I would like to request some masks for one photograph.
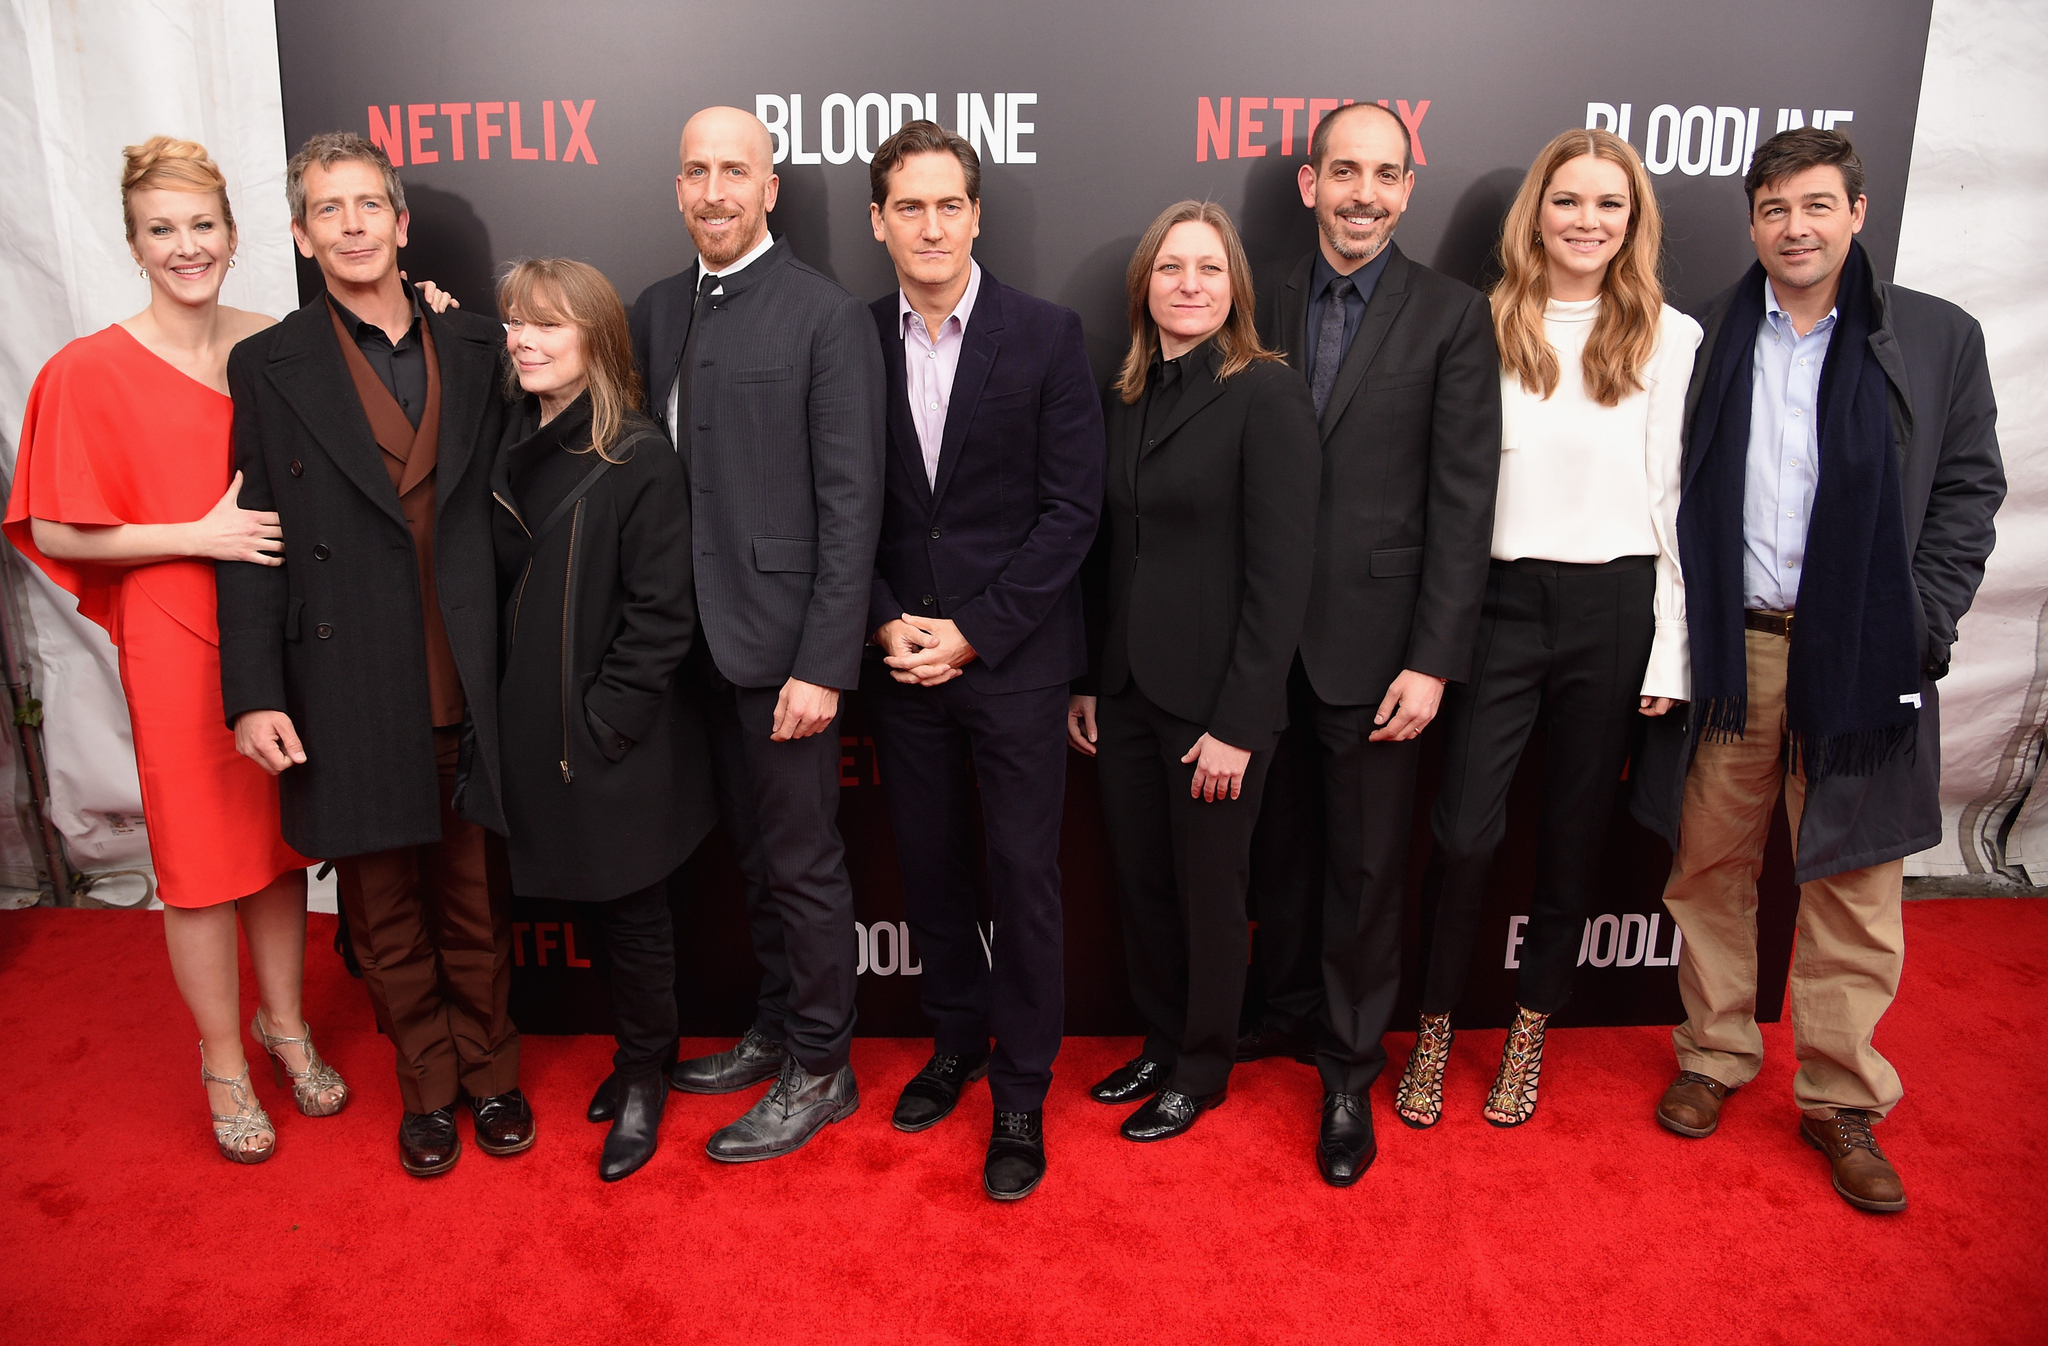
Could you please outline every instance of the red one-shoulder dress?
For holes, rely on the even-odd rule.
[[[158,895],[168,905],[192,909],[231,901],[262,889],[286,871],[309,864],[281,838],[277,785],[261,767],[238,753],[223,715],[213,563],[189,558],[121,568],[49,559],[35,547],[30,518],[76,525],[161,524],[198,520],[218,501],[232,477],[232,401],[159,358],[118,324],[68,344],[41,370],[28,400],[4,528],[7,538],[57,585],[77,597],[80,612],[106,629],[118,651],[120,676],[128,706]]]

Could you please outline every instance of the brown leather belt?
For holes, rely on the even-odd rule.
[[[1786,637],[1791,637],[1794,613],[1745,609],[1745,628]]]

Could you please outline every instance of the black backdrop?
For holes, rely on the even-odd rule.
[[[928,114],[974,138],[984,157],[984,222],[976,258],[1003,279],[1078,310],[1100,375],[1122,354],[1122,272],[1142,226],[1173,199],[1209,196],[1233,211],[1259,274],[1267,277],[1314,245],[1313,223],[1293,189],[1312,117],[1340,101],[1384,101],[1412,126],[1419,147],[1416,192],[1396,239],[1416,259],[1482,284],[1501,216],[1533,152],[1558,129],[1605,124],[1645,153],[1666,212],[1671,302],[1694,310],[1750,263],[1740,177],[1749,149],[1785,124],[1833,124],[1855,137],[1869,173],[1870,217],[1863,238],[1883,275],[1894,260],[1932,0],[1719,0],[1692,7],[1617,8],[1594,0],[1454,1],[1413,8],[1288,0],[1250,9],[1218,2],[1069,0],[980,9],[913,0],[790,0],[749,9],[640,0],[586,0],[572,7],[531,0],[331,0],[276,6],[287,141],[338,128],[371,135],[400,163],[413,216],[406,266],[484,309],[495,268],[513,256],[572,255],[599,265],[627,298],[694,259],[673,199],[677,135],[692,110],[719,102],[756,110],[776,129],[781,196],[770,227],[803,257],[864,298],[888,292],[893,276],[868,227],[866,155],[900,119]],[[1656,1023],[1678,1019],[1671,924],[1659,901],[1669,851],[1619,810],[1603,883],[1591,906],[1577,994],[1559,1023]],[[923,1035],[894,851],[857,696],[844,718],[841,821],[858,898],[861,1032]],[[1061,861],[1065,877],[1069,1032],[1132,1031],[1093,768],[1073,757]],[[755,976],[731,856],[715,836],[675,880],[685,1032],[734,1033],[749,1021]],[[529,1032],[608,1029],[596,935],[569,904],[518,902],[514,1014]],[[1505,1024],[1513,1006],[1512,960],[1535,854],[1531,809],[1540,736],[1514,788],[1511,829],[1495,868],[1464,1023]],[[1760,1019],[1779,1017],[1796,902],[1781,811],[1762,880]],[[1410,902],[1428,851],[1427,810],[1437,771],[1431,748],[1415,817]],[[302,293],[317,290],[317,272],[302,264]]]

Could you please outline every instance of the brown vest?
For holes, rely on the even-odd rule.
[[[436,349],[428,323],[419,322],[427,373],[427,400],[417,430],[373,370],[330,303],[330,311],[339,343],[414,541],[424,625],[424,646],[434,727],[460,725],[465,715],[465,697],[438,601],[434,564],[435,474],[441,391]]]

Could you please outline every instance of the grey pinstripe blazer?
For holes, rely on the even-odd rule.
[[[689,424],[676,428],[693,500],[693,561],[701,631],[719,672],[736,686],[775,687],[790,677],[847,690],[856,687],[883,502],[885,398],[882,358],[874,323],[861,302],[795,257],[784,239],[725,283],[723,294],[707,301],[689,348],[689,369],[679,369],[698,275],[695,267],[649,286],[632,307],[631,332],[650,414],[663,420],[669,390],[679,372],[689,377]]]

